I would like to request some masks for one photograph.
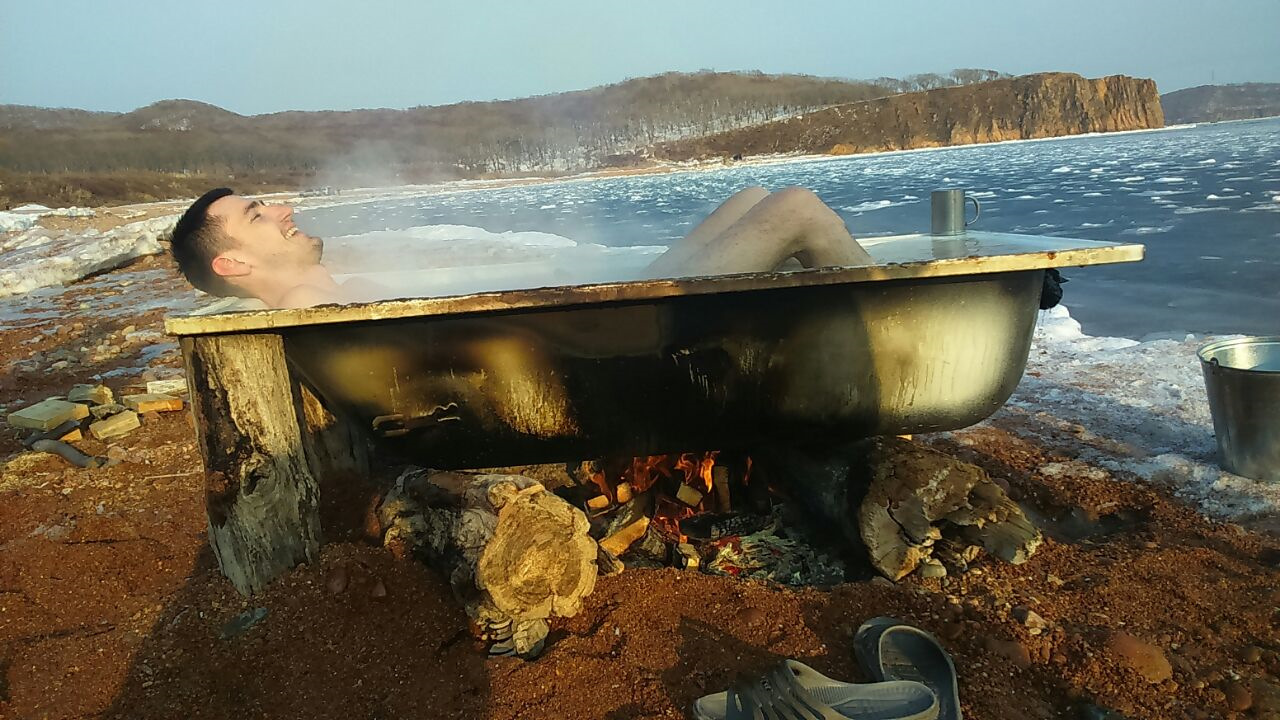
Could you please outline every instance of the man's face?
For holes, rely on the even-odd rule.
[[[208,215],[221,221],[223,230],[235,241],[234,246],[220,254],[213,262],[214,271],[223,276],[241,276],[255,272],[288,273],[302,271],[318,264],[323,254],[323,240],[309,236],[294,225],[292,208],[279,204],[269,204],[235,195],[231,195],[219,199],[209,206]]]

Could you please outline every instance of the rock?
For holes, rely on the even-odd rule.
[[[258,607],[240,613],[223,625],[220,632],[220,636],[224,640],[232,639],[246,632],[265,618],[269,612],[266,607]]]
[[[1091,702],[1086,702],[1078,707],[1078,717],[1082,720],[1129,720],[1125,716],[1117,711],[1107,708],[1099,706]]]
[[[1251,691],[1254,712],[1260,717],[1272,718],[1280,716],[1280,685],[1261,678],[1255,678],[1251,684]]]
[[[929,559],[920,564],[919,571],[922,577],[927,578],[943,578],[947,576],[947,569],[942,563],[932,559]]]
[[[1031,666],[1030,654],[1025,645],[1015,640],[1003,640],[988,636],[983,639],[983,646],[989,651],[1011,662],[1020,669],[1025,669]]]
[[[349,579],[347,569],[343,566],[339,566],[330,572],[326,580],[326,586],[330,593],[336,595],[340,594],[346,589]]]
[[[129,459],[130,453],[119,445],[112,444],[107,448],[106,455],[109,460],[113,460],[119,462],[123,462]]]
[[[170,395],[148,393],[144,394],[127,395],[122,397],[121,401],[127,408],[141,413],[146,412],[160,412],[181,410],[184,404],[182,399]]]
[[[73,402],[87,403],[91,405],[102,405],[113,403],[114,395],[108,387],[101,385],[77,384],[72,387],[67,396],[67,400]]]
[[[1238,681],[1232,681],[1223,686],[1223,692],[1225,696],[1227,706],[1233,711],[1238,712],[1242,712],[1250,709],[1253,705],[1253,695],[1251,689]]]
[[[146,381],[146,392],[149,394],[155,394],[178,395],[187,392],[187,383],[185,378],[176,378],[174,379]]]
[[[1119,663],[1139,673],[1151,684],[1161,683],[1172,678],[1172,667],[1161,649],[1130,634],[1118,631],[1113,633],[1107,638],[1106,647]]]
[[[1035,612],[1024,606],[1017,606],[1012,609],[1012,616],[1021,624],[1030,629],[1042,631],[1049,627],[1048,622]]]
[[[1242,650],[1240,657],[1244,662],[1253,664],[1260,662],[1263,656],[1263,652],[1262,648],[1255,646],[1248,646]]]
[[[370,596],[375,599],[385,599],[388,595],[388,591],[384,582],[380,579],[376,579],[370,590]]]
[[[117,414],[126,410],[125,406],[115,403],[106,403],[108,404],[96,405],[89,408],[90,414],[96,419],[100,420],[113,415]]]
[[[48,431],[69,420],[79,420],[89,416],[89,408],[85,405],[54,398],[50,398],[7,415],[8,424],[14,427],[42,431]]]
[[[138,428],[141,424],[137,413],[131,410],[126,410],[93,423],[89,427],[90,433],[99,440],[103,440],[122,436]]]

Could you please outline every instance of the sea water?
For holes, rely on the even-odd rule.
[[[300,212],[299,221],[311,232],[328,236],[362,236],[379,231],[411,231],[425,237],[431,228],[449,225],[483,229],[512,256],[544,257],[550,235],[623,251],[629,247],[646,252],[680,238],[732,193],[748,185],[809,187],[842,216],[857,237],[928,231],[930,190],[946,187],[967,187],[983,206],[975,229],[1146,244],[1148,257],[1142,263],[1063,270],[1069,280],[1064,301],[1089,334],[1134,337],[1183,332],[1280,334],[1280,118],[1159,130],[772,163],[742,163],[719,168],[655,175],[567,181],[501,189],[450,192]],[[443,253],[448,244],[422,242],[424,253]]]

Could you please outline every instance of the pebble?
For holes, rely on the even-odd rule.
[[[1239,681],[1231,681],[1223,689],[1227,705],[1232,711],[1241,712],[1248,710],[1253,704],[1253,698],[1251,690]]]
[[[1172,677],[1172,668],[1167,658],[1161,649],[1125,632],[1113,632],[1107,640],[1106,647],[1119,663],[1136,671],[1152,684],[1164,682]]]
[[[339,566],[329,573],[329,575],[326,579],[326,586],[332,595],[336,595],[341,594],[346,588],[348,584],[348,574],[345,566]]]
[[[1043,631],[1049,626],[1048,622],[1036,612],[1024,606],[1015,606],[1012,611],[1013,617],[1022,625],[1033,630]]]
[[[947,576],[947,569],[943,564],[935,560],[929,560],[921,564],[919,571],[922,577],[927,578],[943,578]]]
[[[1031,666],[1031,659],[1028,649],[1021,643],[1015,640],[1002,640],[989,636],[983,639],[984,646],[987,650],[1008,660],[1018,667],[1024,669]]]
[[[381,579],[377,579],[374,583],[370,591],[371,598],[382,599],[387,597],[388,593],[387,589],[384,583]]]
[[[1251,663],[1257,663],[1262,659],[1263,651],[1259,646],[1248,646],[1241,652],[1241,658],[1244,662]]]

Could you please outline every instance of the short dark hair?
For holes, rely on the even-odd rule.
[[[202,195],[189,207],[176,224],[171,237],[171,251],[180,271],[193,286],[207,293],[218,296],[242,296],[243,292],[212,270],[212,260],[229,247],[234,247],[234,242],[223,229],[221,221],[208,215],[210,205],[219,199],[234,194],[232,190],[224,187],[211,190]]]

